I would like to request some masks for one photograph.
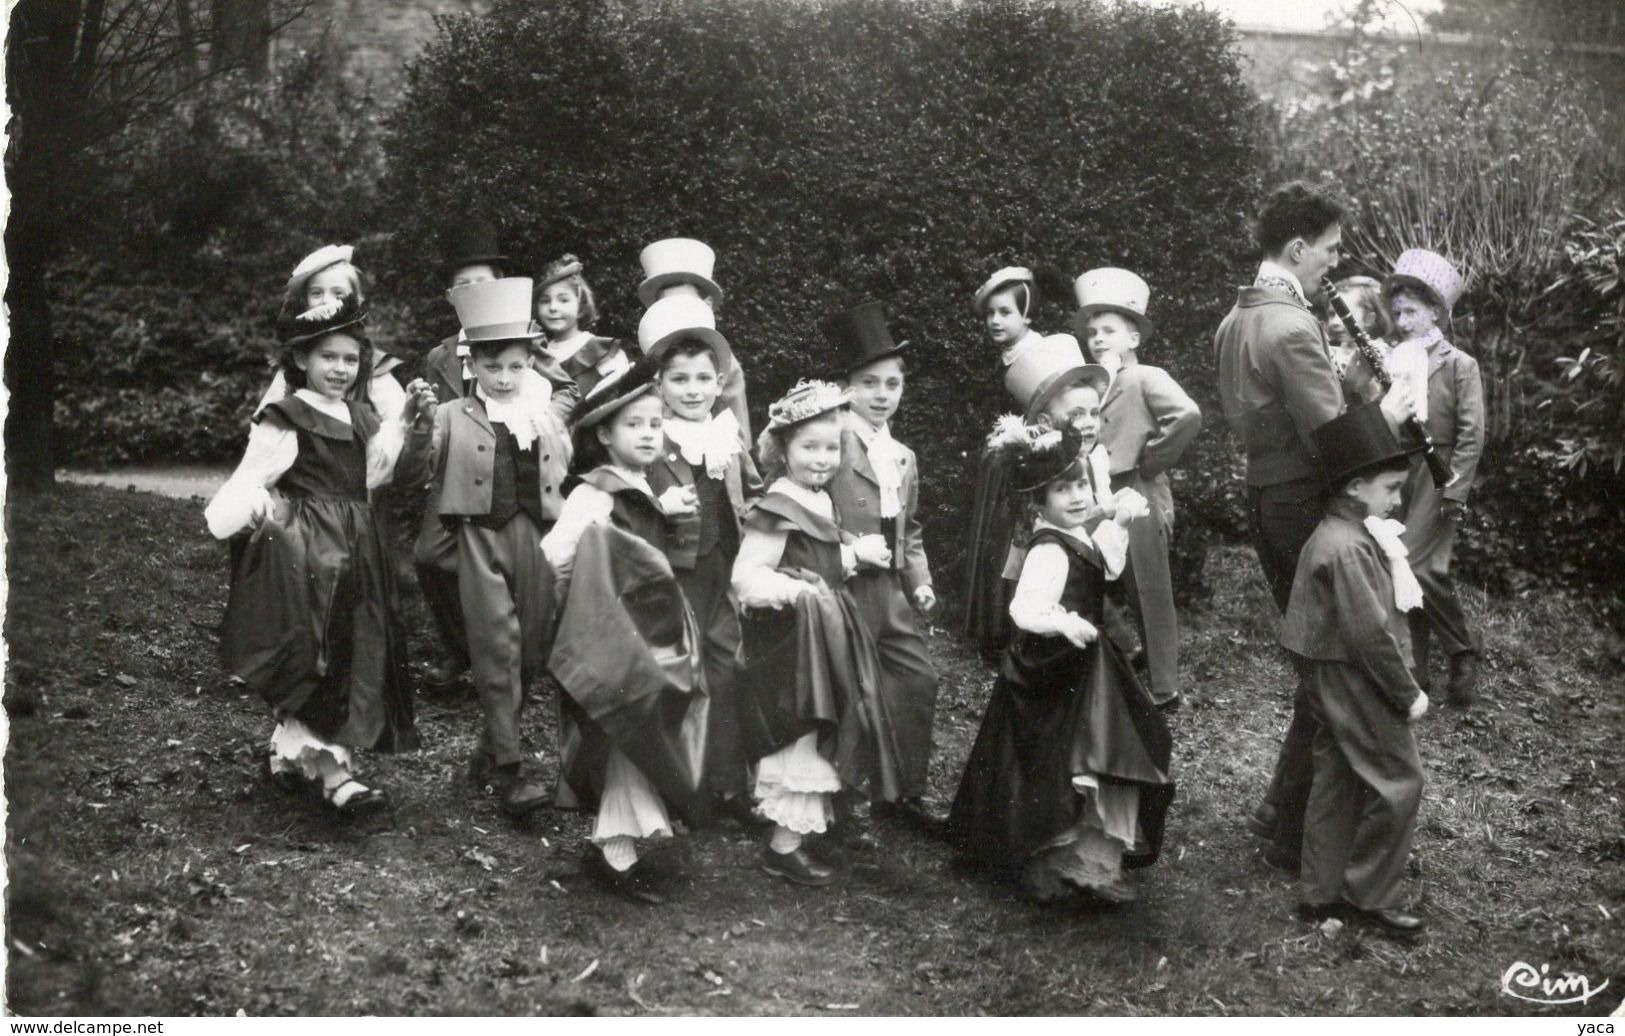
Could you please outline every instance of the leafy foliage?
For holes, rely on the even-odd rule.
[[[479,214],[495,220],[533,267],[567,250],[584,257],[610,332],[635,326],[638,249],[661,236],[691,235],[715,246],[727,299],[718,319],[745,365],[757,414],[799,376],[823,372],[825,347],[817,328],[824,315],[870,296],[883,299],[900,335],[916,342],[899,433],[922,452],[925,514],[940,582],[951,587],[979,442],[994,417],[1009,408],[969,297],[991,270],[1013,262],[1064,269],[1062,284],[1091,265],[1121,264],[1145,273],[1160,331],[1143,358],[1169,368],[1215,415],[1181,485],[1186,531],[1219,528],[1229,521],[1231,481],[1211,393],[1210,336],[1226,308],[1247,241],[1243,216],[1257,190],[1253,102],[1240,77],[1229,30],[1210,13],[1034,0],[985,0],[956,6],[907,0],[838,0],[822,5],[555,0],[501,5],[489,17],[444,19],[440,34],[409,72],[407,91],[391,114],[384,208],[396,219],[389,266],[397,294],[425,300],[424,324],[445,326],[433,247],[443,221]],[[1040,311],[1039,328],[1060,331],[1073,302],[1064,288]]]

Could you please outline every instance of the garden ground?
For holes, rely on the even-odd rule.
[[[263,777],[264,708],[223,681],[212,636],[225,596],[224,548],[203,534],[199,504],[92,486],[10,498],[7,711],[8,1008],[19,1014],[842,1014],[1607,1014],[1625,992],[1625,832],[1622,821],[1625,652],[1584,601],[1556,593],[1495,601],[1468,590],[1468,604],[1488,643],[1482,702],[1471,710],[1437,708],[1417,728],[1429,777],[1409,889],[1432,929],[1415,944],[1294,920],[1292,883],[1261,865],[1238,820],[1260,792],[1288,713],[1286,664],[1273,645],[1274,616],[1249,550],[1223,547],[1208,555],[1211,605],[1187,613],[1181,653],[1188,706],[1173,717],[1179,787],[1163,861],[1136,877],[1142,902],[1110,911],[1031,906],[963,866],[929,832],[876,822],[877,848],[850,850],[845,884],[821,891],[787,886],[756,872],[757,841],[734,827],[702,832],[655,847],[649,857],[679,893],[672,905],[653,911],[604,896],[579,873],[586,818],[557,812],[519,828],[470,793],[460,775],[478,723],[471,701],[419,698],[423,751],[369,760],[368,773],[395,793],[394,812],[351,827],[274,791]],[[990,670],[941,629],[930,640],[943,676],[930,807],[945,813],[993,679]],[[1517,961],[1611,984],[1584,1007],[1546,1008],[1504,996],[1501,976]],[[530,742],[552,774],[551,702],[528,709]],[[415,648],[426,643],[414,600]]]

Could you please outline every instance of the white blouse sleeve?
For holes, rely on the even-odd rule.
[[[252,426],[244,456],[231,476],[210,501],[205,510],[205,519],[211,535],[218,539],[227,539],[250,526],[256,511],[270,506],[269,488],[294,464],[298,451],[297,435],[291,428],[275,425],[268,421],[259,421]]]
[[[256,418],[269,403],[280,400],[286,397],[287,393],[285,377],[283,371],[279,368],[275,373],[272,381],[256,406],[253,413]]]
[[[1018,628],[1039,635],[1067,634],[1092,625],[1085,618],[1063,608],[1060,603],[1068,572],[1068,561],[1064,549],[1056,543],[1039,543],[1027,552],[1021,575],[1009,606],[1010,617]]]
[[[812,588],[812,584],[777,571],[788,539],[788,533],[784,531],[765,532],[755,529],[745,529],[732,571],[731,583],[741,607],[778,609],[792,604],[800,594]]]
[[[608,523],[613,507],[612,495],[584,483],[577,486],[564,501],[559,516],[552,529],[542,538],[541,545],[544,556],[554,571],[556,580],[562,583],[569,578],[580,539],[588,527]]]
[[[1118,579],[1125,568],[1129,544],[1129,537],[1126,528],[1113,519],[1108,518],[1100,521],[1091,537],[1102,555],[1107,579],[1112,580]]]

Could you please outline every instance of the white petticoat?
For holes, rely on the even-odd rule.
[[[286,762],[307,779],[318,780],[322,778],[319,766],[324,755],[347,773],[353,773],[354,759],[348,747],[326,741],[301,721],[290,717],[279,721],[272,734],[270,741],[271,753],[274,759]]]
[[[833,766],[818,753],[816,733],[808,733],[789,746],[761,759],[758,765],[754,794],[760,803],[760,812],[774,823],[801,834],[822,833],[834,819],[833,795],[840,790],[840,778]]]
[[[1093,776],[1082,775],[1072,778],[1073,789],[1086,799],[1084,815],[1077,824],[1050,841],[1036,853],[1028,870],[1029,879],[1042,887],[1048,884],[1043,878],[1061,877],[1077,886],[1087,887],[1111,884],[1121,879],[1121,861],[1125,850],[1134,847],[1140,840],[1138,812],[1140,790],[1137,786],[1101,785]]]
[[[604,786],[591,838],[595,845],[603,845],[607,840],[617,837],[669,837],[672,833],[669,816],[660,794],[644,774],[622,753],[612,750],[607,757]]]

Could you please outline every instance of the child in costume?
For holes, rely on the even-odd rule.
[[[715,252],[701,241],[687,238],[668,238],[649,244],[640,252],[640,263],[644,276],[638,290],[640,300],[647,309],[660,299],[676,297],[689,297],[701,300],[714,311],[723,299],[723,292],[714,279]],[[720,414],[723,409],[729,410],[738,424],[742,448],[748,450],[752,444],[744,373],[736,357],[723,374],[723,383],[713,412]]]
[[[915,617],[915,608],[928,613],[936,604],[918,516],[919,471],[915,452],[891,437],[890,422],[901,402],[906,381],[902,351],[909,343],[895,344],[879,302],[867,302],[826,320],[822,329],[834,355],[834,371],[852,399],[842,434],[841,466],[828,484],[841,530],[855,539],[878,534],[887,544],[884,565],[862,564],[847,586],[878,648],[881,668],[880,688],[897,738],[901,807],[921,814],[927,786],[938,681]]]
[[[657,392],[664,405],[664,443],[649,470],[649,481],[671,523],[664,550],[702,634],[702,659],[710,705],[704,785],[722,812],[745,824],[756,824],[735,704],[739,622],[729,583],[741,538],[740,518],[763,490],[754,462],[740,444],[739,426],[731,409],[713,413],[723,382],[734,369],[729,341],[716,330],[712,310],[696,297],[673,296],[654,301],[639,323],[639,348],[659,368]]]
[[[744,536],[731,581],[742,608],[743,647],[738,699],[745,750],[757,767],[754,791],[761,813],[775,824],[760,860],[765,873],[802,885],[825,886],[837,879],[837,869],[807,852],[806,836],[824,833],[834,819],[837,793],[867,794],[872,802],[893,802],[898,794],[898,753],[890,719],[881,696],[876,647],[845,584],[861,562],[884,568],[888,560],[885,538],[870,534],[845,543],[826,485],[841,465],[843,418],[850,397],[838,385],[805,381],[769,408],[769,425],[760,438],[759,456],[769,489],[746,516]]]
[[[567,379],[555,386],[532,367],[533,348],[540,335],[530,322],[531,281],[526,277],[465,283],[448,294],[464,329],[462,341],[475,382],[469,396],[436,404],[435,388],[421,378],[408,387],[421,404],[402,468],[417,476],[426,467],[431,511],[453,539],[459,608],[483,722],[480,743],[467,768],[474,785],[496,794],[502,810],[514,818],[526,815],[552,801],[545,788],[523,778],[520,720],[525,684],[543,671],[554,612],[552,577],[539,544],[560,513],[570,447],[564,425],[553,407],[552,392],[569,388]]]
[[[445,649],[445,658],[431,668],[426,682],[432,687],[449,688],[469,669],[468,649],[459,596],[457,523],[442,520],[437,499],[431,494],[425,503],[418,535],[414,545],[413,561],[420,588]],[[498,245],[494,226],[480,222],[459,222],[445,232],[443,270],[447,285],[447,300],[459,287],[502,279],[513,263]],[[436,400],[442,404],[474,395],[475,377],[470,365],[470,347],[462,330],[434,345],[424,360],[424,378],[432,388]],[[531,364],[551,385],[548,407],[562,426],[579,399],[579,392],[562,368],[538,347],[532,347]],[[556,460],[561,478],[567,460],[561,457]],[[559,502],[555,494],[550,509],[555,516]]]
[[[560,805],[597,808],[585,869],[597,883],[634,902],[655,906],[667,900],[657,881],[638,860],[637,839],[671,837],[671,812],[695,822],[704,815],[699,797],[708,713],[694,622],[666,556],[671,527],[647,476],[662,447],[663,404],[655,391],[657,366],[646,357],[624,371],[608,375],[583,402],[574,423],[575,450],[572,487],[558,522],[541,544],[556,577],[562,613],[549,666],[562,685]]]
[[[1013,415],[1000,420],[988,444],[1002,453],[1010,476],[1011,501],[1026,513],[1034,531],[1010,606],[1013,634],[948,820],[949,839],[978,863],[1015,877],[1026,895],[1038,901],[1053,901],[1073,889],[1110,904],[1132,901],[1137,893],[1123,878],[1123,868],[1150,865],[1159,853],[1166,811],[1175,790],[1170,774],[1171,740],[1163,718],[1115,645],[1101,634],[1105,581],[1120,573],[1129,547],[1126,527],[1148,509],[1132,490],[1115,495],[1087,461],[1099,421],[1092,417],[1060,429],[1028,424]],[[1087,527],[1110,498],[1113,518]]]
[[[1386,361],[1392,349],[1393,326],[1383,298],[1381,282],[1372,277],[1354,276],[1338,280],[1333,287],[1346,303],[1359,324]],[[1352,404],[1375,401],[1382,397],[1383,390],[1370,366],[1360,354],[1348,330],[1336,315],[1332,314],[1326,322],[1327,336],[1331,346],[1330,354],[1335,372],[1342,381],[1346,399]]]
[[[417,747],[403,633],[396,611],[395,573],[388,546],[367,495],[389,478],[400,450],[411,409],[387,423],[355,396],[369,376],[371,351],[364,329],[365,309],[354,296],[284,313],[277,330],[284,345],[282,378],[292,391],[269,402],[256,416],[243,459],[204,511],[209,530],[218,539],[240,537],[220,646],[227,670],[265,697],[278,721],[270,740],[270,778],[290,793],[319,785],[324,802],[343,816],[371,811],[388,805],[388,794],[355,778],[355,749],[395,751]]]
[[[978,465],[965,558],[965,594],[964,633],[979,644],[986,658],[996,657],[1008,636],[1007,607],[1014,569],[1020,558],[1010,556],[1011,538],[1024,539],[1024,531],[1013,528],[1005,488],[1005,475],[997,466],[999,455],[984,451]],[[1042,335],[1032,327],[1032,315],[1040,302],[1033,272],[1025,267],[1008,267],[995,272],[974,294],[974,308],[991,344],[999,348],[1005,387],[1022,410],[1029,409],[1030,395],[1024,395],[1025,385],[1013,382],[1015,373],[1036,351],[1079,347],[1072,334]]]
[[[1428,698],[1412,676],[1405,613],[1417,609],[1424,597],[1407,561],[1402,526],[1385,516],[1398,507],[1417,447],[1402,446],[1374,402],[1355,407],[1312,432],[1314,446],[1334,491],[1326,513],[1301,552],[1280,643],[1305,661],[1307,703],[1318,723],[1313,739],[1313,777],[1305,819],[1301,871],[1305,892],[1298,913],[1315,922],[1332,916],[1371,923],[1403,934],[1422,930],[1422,920],[1399,909],[1399,898],[1423,787],[1423,770],[1410,724],[1427,712]]]
[[[1396,381],[1409,379],[1419,417],[1427,428],[1436,452],[1448,462],[1457,476],[1453,484],[1442,490],[1435,486],[1426,465],[1417,459],[1406,487],[1403,523],[1411,566],[1423,589],[1423,609],[1409,617],[1418,679],[1425,690],[1430,685],[1428,669],[1430,632],[1437,636],[1449,658],[1448,701],[1468,705],[1476,696],[1480,650],[1478,637],[1469,629],[1450,571],[1457,526],[1465,513],[1485,439],[1485,414],[1482,378],[1476,359],[1447,341],[1443,329],[1463,288],[1463,277],[1441,256],[1418,248],[1402,253],[1386,283],[1388,298],[1402,341],[1394,348],[1389,365]]]
[[[1167,473],[1201,431],[1202,411],[1164,369],[1140,363],[1137,354],[1154,329],[1146,313],[1150,291],[1144,280],[1126,269],[1100,268],[1083,273],[1074,284],[1079,307],[1073,327],[1095,361],[1113,374],[1101,407],[1101,445],[1107,450],[1113,490],[1132,488],[1149,503],[1150,518],[1130,526],[1130,559],[1123,576],[1128,602],[1136,618],[1146,658],[1152,699],[1162,708],[1177,708],[1179,702],[1178,661],[1178,625],[1168,558],[1175,512]]]
[[[584,264],[573,255],[567,254],[548,265],[536,282],[536,315],[547,336],[546,354],[559,363],[573,380],[583,397],[591,392],[601,380],[630,366],[631,358],[622,340],[594,335],[590,330],[598,316],[595,297],[583,274]]]
[[[282,308],[284,314],[311,311],[328,304],[353,299],[358,306],[366,307],[362,274],[353,264],[353,245],[327,245],[309,254],[297,264],[285,287]],[[370,346],[372,360],[367,380],[355,390],[355,399],[370,404],[381,421],[388,425],[398,421],[406,404],[406,395],[394,372],[402,360],[375,346]],[[269,403],[287,397],[291,392],[285,371],[280,368],[255,409],[256,419]]]

